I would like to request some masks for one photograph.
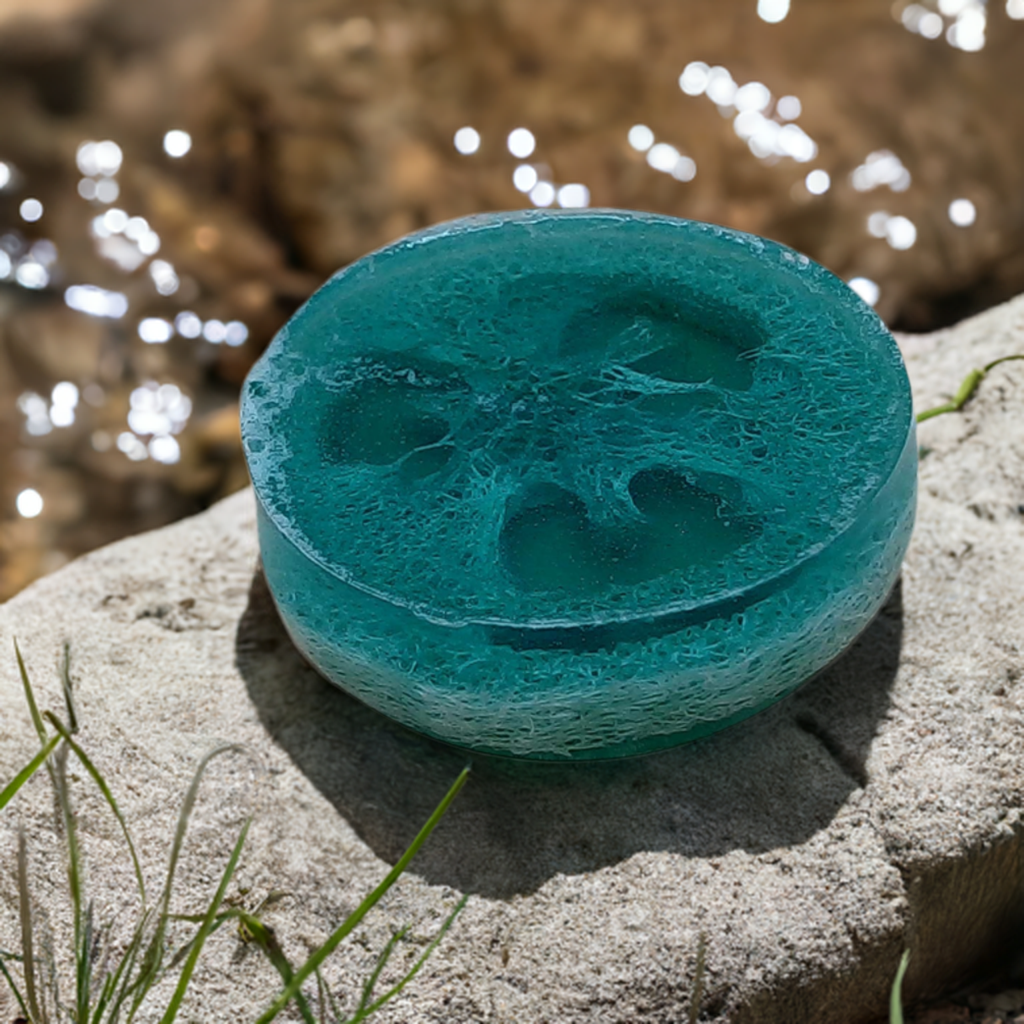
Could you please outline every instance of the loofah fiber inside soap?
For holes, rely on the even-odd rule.
[[[421,232],[362,259],[330,279],[283,330],[249,376],[243,395],[243,439],[258,500],[264,572],[284,621],[299,647],[328,678],[392,718],[441,740],[490,753],[538,759],[598,758],[643,753],[705,734],[767,706],[833,659],[867,624],[894,583],[913,523],[917,453],[908,381],[895,343],[875,314],[835,276],[782,245],[708,225],[622,211],[528,212],[476,216]]]

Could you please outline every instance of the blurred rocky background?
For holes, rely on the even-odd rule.
[[[897,329],[934,329],[1024,290],[1024,0],[850,0],[0,0],[0,600],[85,550],[198,510],[246,482],[237,429],[237,387],[274,332],[328,273],[374,248],[427,224],[478,211],[538,205],[632,207],[711,221],[776,238],[805,252],[847,280]]]

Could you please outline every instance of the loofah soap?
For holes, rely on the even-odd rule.
[[[916,488],[916,445],[908,380],[895,343],[877,316],[833,274],[779,244],[712,226],[632,211],[485,214],[445,224],[401,240],[337,273],[285,327],[248,377],[241,406],[244,444],[256,492],[264,573],[295,644],[324,675],[366,703],[416,731],[478,751],[535,759],[589,759],[639,754],[693,739],[737,721],[775,701],[837,656],[870,621],[894,583],[912,529]]]

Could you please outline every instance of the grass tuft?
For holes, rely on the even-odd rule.
[[[228,885],[235,872],[251,823],[250,819],[245,822],[222,876],[216,893],[208,908],[181,972],[170,1003],[161,1020],[161,1024],[172,1024],[184,997],[203,946],[212,929],[215,917],[225,897]]]
[[[63,839],[73,927],[74,1005],[62,1005],[50,956],[44,956],[49,967],[48,994],[41,982],[30,887],[27,838],[22,831],[18,836],[17,875],[22,951],[17,954],[0,950],[0,972],[28,1024],[48,1024],[66,1019],[79,1024],[131,1024],[157,983],[178,971],[173,991],[159,1024],[174,1024],[187,993],[207,939],[227,921],[237,920],[241,939],[256,945],[278,973],[284,988],[259,1019],[268,1023],[293,1001],[305,1024],[318,1024],[302,986],[312,975],[318,987],[320,1022],[342,1024],[341,1011],[320,970],[325,960],[400,877],[467,780],[469,769],[463,771],[394,868],[330,937],[296,971],[289,962],[273,929],[258,915],[286,894],[274,891],[252,911],[225,906],[228,889],[239,863],[252,821],[245,820],[211,901],[202,915],[174,915],[169,910],[183,844],[205,772],[214,759],[225,754],[250,751],[238,744],[224,744],[207,753],[198,764],[179,811],[160,897],[155,907],[149,906],[142,867],[127,822],[104,777],[76,739],[80,721],[70,678],[70,651],[66,644],[59,670],[67,721],[50,711],[40,713],[21,651],[15,642],[15,653],[26,702],[41,748],[0,792],[0,810],[7,806],[28,781],[45,765],[59,809],[58,830]],[[69,780],[68,762],[72,754],[86,772],[115,817],[128,848],[138,888],[139,912],[125,949],[115,958],[111,948],[111,926],[95,927],[92,903],[85,898],[83,862]],[[374,998],[375,989],[392,954],[409,929],[401,929],[386,945],[363,986],[356,1014],[343,1024],[360,1023],[403,990],[426,963],[466,903],[464,896],[409,971],[382,995]],[[175,954],[168,956],[168,928],[172,920],[197,924],[197,931]],[[22,985],[18,983],[11,965],[19,965]]]
[[[438,806],[395,866],[384,879],[360,904],[355,910],[294,975],[274,1002],[257,1020],[257,1024],[270,1024],[296,995],[304,981],[319,968],[327,957],[359,923],[370,909],[375,905],[394,884],[405,870],[416,853],[436,826],[468,778],[470,770],[468,766],[462,771]],[[442,930],[442,934],[465,903],[464,898]],[[409,978],[419,970],[418,966],[410,973]],[[382,1005],[385,1000],[379,1001],[377,1005]],[[387,997],[397,993],[397,989]]]

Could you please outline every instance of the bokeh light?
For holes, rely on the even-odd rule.
[[[530,199],[534,206],[541,207],[549,207],[554,203],[556,196],[556,189],[552,184],[546,181],[540,181],[531,191],[529,195]]]
[[[117,182],[112,179],[101,179],[96,183],[95,190],[95,197],[96,201],[102,204],[109,204],[114,202],[119,198],[120,192],[120,188]]]
[[[976,221],[976,209],[974,204],[970,199],[964,198],[959,198],[952,201],[948,208],[948,215],[951,222],[955,225],[961,227],[971,226]]]
[[[867,229],[869,234],[876,238],[885,238],[890,215],[888,211],[880,210],[871,213],[867,219]]]
[[[162,344],[167,342],[173,337],[174,329],[172,324],[162,318],[150,317],[142,320],[138,326],[138,334],[141,340],[148,344]]]
[[[696,163],[691,157],[684,155],[680,155],[670,173],[677,180],[684,182],[692,181],[696,175],[697,169]]]
[[[239,321],[230,321],[225,325],[224,342],[230,347],[238,347],[244,344],[247,340],[249,336],[249,330],[245,324]]]
[[[558,205],[567,209],[576,209],[588,207],[590,202],[590,195],[589,190],[585,185],[577,183],[570,183],[559,188],[557,192]]]
[[[17,495],[16,502],[16,507],[19,515],[25,518],[34,518],[40,515],[43,510],[44,506],[43,498],[38,491],[32,488],[26,488]]]
[[[917,237],[917,228],[906,216],[898,215],[888,219],[885,231],[885,237],[891,247],[898,250],[907,250],[915,244]]]
[[[166,132],[163,139],[163,148],[165,153],[172,158],[177,159],[186,155],[192,149],[192,139],[189,133],[180,129],[173,129]]]
[[[44,436],[52,431],[53,427],[50,417],[48,403],[44,398],[35,392],[29,391],[20,395],[17,401],[18,408],[25,417],[25,430],[32,437]]]
[[[481,137],[478,131],[472,127],[466,126],[457,130],[454,135],[454,145],[457,151],[464,155],[470,155],[475,153],[479,150],[481,143]]]
[[[508,135],[507,144],[509,152],[514,156],[520,159],[524,159],[528,157],[535,151],[536,141],[532,132],[525,128],[516,128]]]
[[[771,92],[764,84],[756,81],[745,84],[737,89],[734,99],[734,105],[738,111],[763,111],[770,105],[772,98]]]
[[[156,290],[160,295],[167,296],[175,294],[180,286],[180,281],[174,268],[169,262],[159,259],[153,259],[149,266],[149,273]]]
[[[732,104],[738,88],[736,83],[727,69],[721,66],[717,66],[710,69],[704,91],[711,100],[721,107],[726,107]]]
[[[203,324],[202,331],[202,335],[204,339],[212,344],[220,344],[226,340],[227,330],[226,324],[218,319],[210,319]]]
[[[848,283],[850,288],[854,291],[870,306],[875,306],[880,298],[880,289],[878,284],[872,280],[865,277],[853,277]]]
[[[697,60],[687,65],[678,80],[680,89],[689,96],[698,96],[703,94],[707,87],[710,76],[710,66]]]
[[[79,400],[79,390],[73,382],[63,381],[54,386],[51,392],[51,404],[47,414],[54,427],[63,428],[71,426],[75,420],[75,413]]]
[[[879,150],[869,154],[864,163],[855,168],[850,177],[851,183],[857,191],[866,192],[885,185],[895,192],[907,191],[911,183],[911,176],[909,171],[895,154],[888,150]]]
[[[111,140],[97,141],[87,141],[80,144],[76,152],[76,162],[79,170],[83,176],[95,178],[99,176],[112,177],[117,174],[121,167],[123,160],[123,154],[119,145]]]
[[[19,209],[19,213],[22,219],[27,222],[33,223],[38,221],[43,217],[44,209],[42,202],[35,198],[27,198],[21,202]]]
[[[798,97],[790,94],[780,97],[776,105],[776,110],[777,114],[780,119],[790,121],[795,120],[801,116],[802,110],[802,104]]]
[[[180,445],[174,437],[167,435],[159,435],[152,438],[148,445],[148,453],[155,461],[165,464],[172,464],[178,462],[180,458]]]
[[[519,191],[525,193],[529,193],[537,183],[538,179],[538,174],[535,168],[527,164],[517,166],[513,174],[513,183],[515,188]]]
[[[92,285],[72,285],[67,288],[64,295],[65,303],[69,308],[83,312],[92,316],[119,319],[127,313],[128,307],[127,296],[122,293],[108,290]]]
[[[831,185],[831,178],[827,171],[820,169],[816,169],[809,172],[805,178],[805,185],[808,191],[813,195],[823,195],[828,191]]]
[[[786,18],[790,9],[790,0],[758,0],[757,9],[758,16],[764,21],[773,24],[780,22]]]
[[[200,337],[202,333],[203,327],[202,320],[194,313],[190,311],[183,311],[176,316],[174,323],[175,328],[178,334],[184,338],[193,339]]]
[[[653,131],[647,126],[642,124],[637,124],[630,128],[628,135],[628,141],[630,146],[635,150],[639,152],[645,152],[650,149],[654,142],[655,138]]]
[[[943,18],[937,13],[918,3],[912,3],[904,7],[900,14],[900,19],[905,28],[922,36],[927,39],[938,39],[942,34],[944,25]]]
[[[680,156],[679,151],[673,146],[667,143],[657,143],[648,150],[646,157],[647,162],[653,169],[667,173],[671,173]]]
[[[49,271],[44,264],[29,256],[19,262],[15,272],[15,278],[18,284],[29,290],[40,290],[46,288],[50,281]]]

